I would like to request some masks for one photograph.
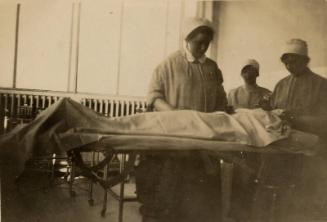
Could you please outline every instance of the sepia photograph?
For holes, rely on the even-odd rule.
[[[236,222],[327,222],[327,0],[74,0],[0,0],[0,222]]]

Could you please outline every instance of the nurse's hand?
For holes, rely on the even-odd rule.
[[[267,111],[271,111],[272,109],[270,102],[270,98],[268,97],[263,97],[259,102],[258,106],[264,110]]]
[[[232,106],[226,106],[226,113],[229,114],[234,114],[235,112],[234,107]]]
[[[295,114],[290,111],[286,110],[285,110],[278,116],[283,120],[289,122],[290,124],[294,124],[294,123],[296,119]]]
[[[175,108],[169,104],[164,100],[161,98],[157,98],[154,102],[154,107],[156,111],[170,111],[175,110]]]

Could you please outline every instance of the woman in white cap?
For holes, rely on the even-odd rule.
[[[241,108],[245,108],[249,109],[260,108],[260,101],[266,97],[268,98],[271,94],[270,90],[264,88],[257,85],[257,79],[259,75],[259,64],[256,60],[252,59],[247,59],[243,64],[241,68],[241,75],[244,81],[244,85],[243,85],[231,90],[228,95],[228,105],[233,106],[234,109]]]
[[[285,118],[291,123],[293,128],[319,135],[321,139],[326,141],[327,127],[327,80],[311,71],[308,67],[309,60],[307,43],[300,39],[292,39],[287,41],[281,57],[281,60],[290,74],[286,77],[278,82],[273,92],[271,99],[271,105],[273,109],[285,109]],[[324,184],[326,184],[326,155],[321,153],[316,157],[304,157],[300,155],[283,154],[269,155],[263,155],[263,157],[256,198],[255,210],[256,221],[262,221],[267,219],[271,212],[271,198],[269,187],[273,187],[278,188],[278,196],[274,199],[280,202],[275,203],[279,210],[274,214],[282,221],[291,221],[286,217],[292,215],[290,205],[298,205],[298,211],[294,214],[299,215],[305,211],[303,207],[312,206],[308,198],[309,196],[317,198],[314,194],[318,184],[323,182],[321,178],[325,177]],[[293,191],[298,191],[297,196],[302,196],[296,201],[288,195]],[[315,206],[314,210],[318,210],[319,206]],[[299,181],[305,181],[305,186]],[[325,173],[323,177],[320,172]],[[299,206],[301,201],[303,206]],[[322,195],[327,196],[324,192]],[[316,179],[320,177],[320,180]]]
[[[143,205],[140,209],[143,216],[143,221],[178,222],[188,221],[201,222],[219,221],[221,207],[220,184],[219,170],[217,162],[213,163],[207,153],[194,152],[173,153],[148,156],[141,162],[136,171],[137,192],[140,201]],[[225,92],[222,84],[223,80],[221,72],[215,62],[204,55],[207,50],[214,34],[214,28],[208,20],[199,18],[190,18],[185,21],[183,34],[185,42],[184,47],[171,55],[158,66],[154,71],[148,94],[148,105],[156,111],[161,111],[187,109],[205,112],[223,111],[226,107],[227,101]]]
[[[241,222],[251,221],[251,205],[254,195],[255,182],[258,166],[259,168],[260,160],[259,155],[255,153],[246,153],[242,152],[238,155],[245,161],[247,165],[253,169],[253,172],[249,172],[236,164],[233,168],[231,200],[231,208],[229,214],[236,221],[243,221]],[[258,86],[256,81],[259,75],[259,63],[253,59],[246,59],[240,67],[241,71],[241,75],[244,81],[244,85],[243,85],[231,90],[228,95],[228,105],[233,107],[233,109],[243,108],[250,109],[259,108],[264,99],[270,100],[271,91],[265,88]]]
[[[224,110],[226,105],[226,97],[222,86],[223,78],[220,70],[214,61],[206,57],[205,53],[208,49],[209,45],[213,38],[214,30],[211,23],[207,19],[194,18],[190,18],[185,21],[183,34],[185,40],[183,49],[179,50],[171,55],[156,68],[153,74],[149,89],[148,98],[148,105],[158,111],[181,109],[188,109],[206,112],[211,112],[219,110]]]

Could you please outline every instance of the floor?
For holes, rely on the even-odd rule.
[[[88,181],[84,178],[77,179],[74,188],[76,194],[75,198],[70,196],[67,183],[58,177],[54,183],[49,184],[49,176],[42,173],[25,173],[18,184],[11,182],[13,181],[1,179],[1,218],[0,222],[65,222],[102,222],[107,221],[114,222],[118,221],[118,202],[110,195],[108,195],[108,207],[105,216],[101,216],[101,212],[103,201],[103,189],[98,185],[94,185],[94,205],[90,206],[88,202]],[[142,220],[138,210],[139,206],[139,202],[129,202],[124,204],[124,209],[123,222],[141,222]],[[133,183],[129,183],[126,188],[126,193],[133,196],[135,189]],[[315,219],[317,220],[301,220],[296,222],[327,222],[327,220]],[[223,222],[233,222],[233,220],[225,217]],[[223,199],[228,199],[228,192],[224,192]],[[228,182],[223,185],[223,189],[227,191]],[[225,213],[226,216],[226,208]]]
[[[63,180],[57,179],[55,184],[49,184],[47,176],[41,175],[29,175],[19,182],[19,186],[15,185],[7,188],[7,184],[2,183],[2,193],[1,216],[3,222],[76,222],[96,222],[109,221],[113,222],[118,221],[118,202],[108,194],[108,208],[104,217],[101,216],[101,212],[103,200],[103,191],[101,187],[96,184],[94,188],[94,205],[90,206],[88,202],[88,183],[84,178],[78,179],[74,188],[76,194],[75,198],[70,196],[67,183],[63,183]],[[124,204],[124,213],[123,222],[137,222],[141,221],[141,217],[138,211],[139,203],[135,202],[129,202]]]

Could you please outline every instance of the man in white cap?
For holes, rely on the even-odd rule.
[[[193,152],[166,153],[159,155],[146,156],[137,168],[136,173],[136,181],[138,198],[143,205],[140,209],[143,216],[143,221],[178,222],[209,222],[220,221],[221,202],[219,169],[217,162],[213,163],[207,153],[192,151]],[[190,18],[185,21],[183,35],[185,42],[184,47],[171,55],[156,68],[153,74],[148,93],[148,106],[155,111],[162,111],[186,109],[204,112],[224,111],[227,104],[226,94],[222,85],[223,81],[222,74],[214,60],[207,58],[205,54],[214,35],[214,28],[208,20],[200,18]]]
[[[239,155],[245,161],[247,165],[253,169],[253,172],[249,172],[236,164],[233,168],[231,199],[231,208],[229,214],[236,221],[251,221],[251,203],[253,199],[256,175],[260,159],[258,154],[241,152]],[[266,99],[269,100],[271,93],[268,89],[258,86],[256,81],[259,75],[259,63],[254,59],[246,59],[240,67],[241,71],[241,75],[244,81],[244,85],[243,85],[231,90],[228,95],[228,105],[233,107],[233,109],[244,108],[250,109],[259,108],[262,100]]]
[[[293,128],[319,135],[322,140],[326,140],[327,110],[327,80],[311,71],[308,67],[309,60],[307,43],[300,39],[290,39],[286,44],[281,60],[290,74],[286,77],[278,82],[271,97],[271,105],[273,109],[285,109],[285,117],[291,124]],[[317,178],[323,178],[318,172],[325,172],[327,167],[324,163],[326,158],[326,154],[319,153],[316,157],[304,157],[300,155],[283,154],[263,155],[261,170],[256,197],[255,212],[256,221],[266,220],[270,214],[271,206],[271,199],[264,198],[272,195],[266,195],[272,192],[271,187],[278,188],[278,196],[276,200],[281,200],[274,205],[278,207],[275,216],[279,217],[280,221],[289,221],[288,216],[292,215],[290,206],[293,204],[298,208],[297,214],[304,212],[303,206],[313,206],[307,197],[314,196],[316,185],[324,181]],[[291,197],[287,195],[295,191],[301,198],[296,201]],[[302,206],[299,206],[301,201],[303,201]],[[322,195],[327,196],[324,192]],[[304,182],[307,185],[303,186]]]
[[[228,105],[233,106],[234,109],[241,108],[245,108],[252,109],[260,107],[260,101],[265,98],[270,98],[271,93],[268,89],[258,86],[256,81],[259,75],[259,64],[256,60],[252,59],[247,59],[244,63],[241,68],[241,75],[244,81],[244,85],[240,86],[237,88],[231,90],[228,95]]]

